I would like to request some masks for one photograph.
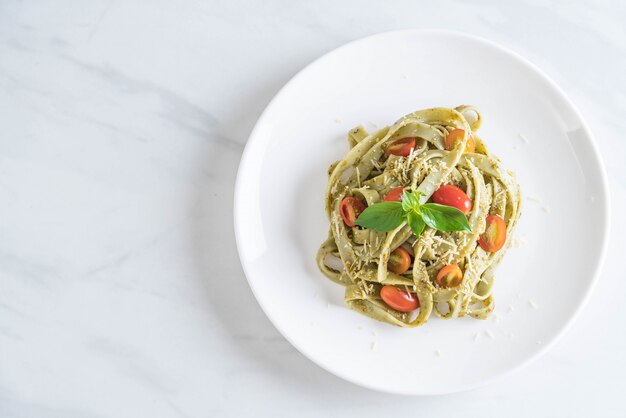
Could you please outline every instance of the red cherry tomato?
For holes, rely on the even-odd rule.
[[[457,187],[452,185],[443,185],[433,194],[432,198],[435,203],[447,206],[455,207],[465,214],[468,214],[472,207],[472,203],[471,201],[464,191]]]
[[[439,272],[435,280],[436,284],[441,287],[445,288],[456,287],[461,283],[463,276],[461,269],[455,264],[451,264],[443,267]]]
[[[411,263],[411,257],[407,250],[401,247],[398,247],[392,252],[388,261],[387,268],[390,271],[396,274],[402,274],[406,272],[409,268]]]
[[[446,150],[452,150],[457,142],[462,140],[464,135],[464,129],[455,129],[449,133],[446,137],[444,141],[444,146]],[[471,133],[470,132],[466,145],[464,152],[467,153],[473,153],[475,149],[475,142]]]
[[[409,156],[411,149],[415,149],[416,143],[416,137],[405,137],[407,138],[402,138],[395,141],[389,145],[385,151],[385,156],[393,155],[400,156]]]
[[[359,215],[365,210],[365,206],[362,201],[354,197],[345,197],[341,202],[339,207],[340,213],[342,217],[345,224],[349,227],[355,227],[355,222]]]
[[[390,190],[384,198],[384,201],[391,202],[395,201],[400,202],[402,201],[402,196],[404,189],[403,185]]]
[[[504,245],[506,241],[506,225],[503,219],[497,215],[488,215],[486,219],[486,230],[480,237],[478,243],[486,252],[495,252],[501,249]]]
[[[407,292],[391,285],[384,285],[380,291],[380,295],[384,302],[392,308],[400,312],[409,312],[419,308],[420,305],[419,300],[416,295]]]

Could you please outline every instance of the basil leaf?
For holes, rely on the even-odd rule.
[[[419,196],[414,193],[406,191],[403,192],[402,199],[402,207],[405,212],[408,212],[418,207],[419,207]]]
[[[408,224],[415,235],[419,237],[423,231],[425,227],[425,223],[421,216],[414,212],[409,212],[407,215],[407,220]]]
[[[459,210],[453,207],[431,203],[421,205],[420,210],[424,222],[429,226],[440,231],[471,231],[471,229],[464,214]]]
[[[403,222],[405,215],[400,202],[383,202],[374,204],[366,208],[356,220],[356,224],[363,227],[383,232],[388,232],[398,227]]]

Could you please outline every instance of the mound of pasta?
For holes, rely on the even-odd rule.
[[[325,204],[330,226],[328,237],[317,253],[317,263],[322,273],[331,280],[345,287],[345,302],[350,308],[377,320],[404,327],[414,327],[424,324],[432,314],[445,319],[467,316],[485,320],[494,309],[493,287],[496,267],[504,255],[520,214],[520,191],[513,174],[502,167],[498,158],[490,154],[477,132],[481,124],[481,113],[471,105],[453,108],[434,108],[417,111],[403,117],[391,126],[369,134],[361,125],[348,133],[349,150],[345,157],[329,166]]]

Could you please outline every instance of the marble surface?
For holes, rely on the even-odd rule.
[[[626,77],[626,3],[619,1],[391,1],[244,2],[238,1],[4,1],[0,2],[0,270],[0,416],[4,418],[41,417],[218,417],[419,416],[516,417],[625,416],[626,284],[622,263],[626,242],[626,228],[621,212],[626,200]],[[503,43],[538,64],[566,90],[585,116],[598,141],[609,174],[614,217],[608,257],[601,280],[582,316],[550,352],[523,370],[487,387],[462,394],[427,398],[384,395],[356,387],[325,372],[295,351],[267,320],[249,290],[236,254],[232,222],[233,187],[239,159],[251,128],[268,101],[291,76],[316,57],[348,41],[380,31],[423,27],[461,30]]]

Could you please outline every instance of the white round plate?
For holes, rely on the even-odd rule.
[[[607,181],[594,141],[579,113],[554,82],[523,58],[491,42],[458,33],[408,30],[380,34],[349,43],[316,60],[288,82],[267,107],[250,136],[240,166],[236,185],[234,214],[237,243],[242,265],[257,300],[274,325],[300,352],[325,369],[351,382],[381,391],[405,394],[443,394],[477,387],[523,365],[547,349],[568,326],[589,296],[606,250],[609,222]],[[478,107],[484,118],[480,133],[488,148],[502,159],[504,166],[516,173],[524,197],[522,214],[516,235],[522,247],[509,249],[499,268],[495,285],[496,312],[486,321],[464,318],[446,321],[433,317],[422,327],[405,329],[374,321],[347,308],[343,302],[344,288],[327,280],[317,269],[314,255],[329,231],[323,203],[329,165],[347,153],[346,132],[361,123],[370,130],[387,125],[415,110],[438,106],[452,107],[469,103]]]

